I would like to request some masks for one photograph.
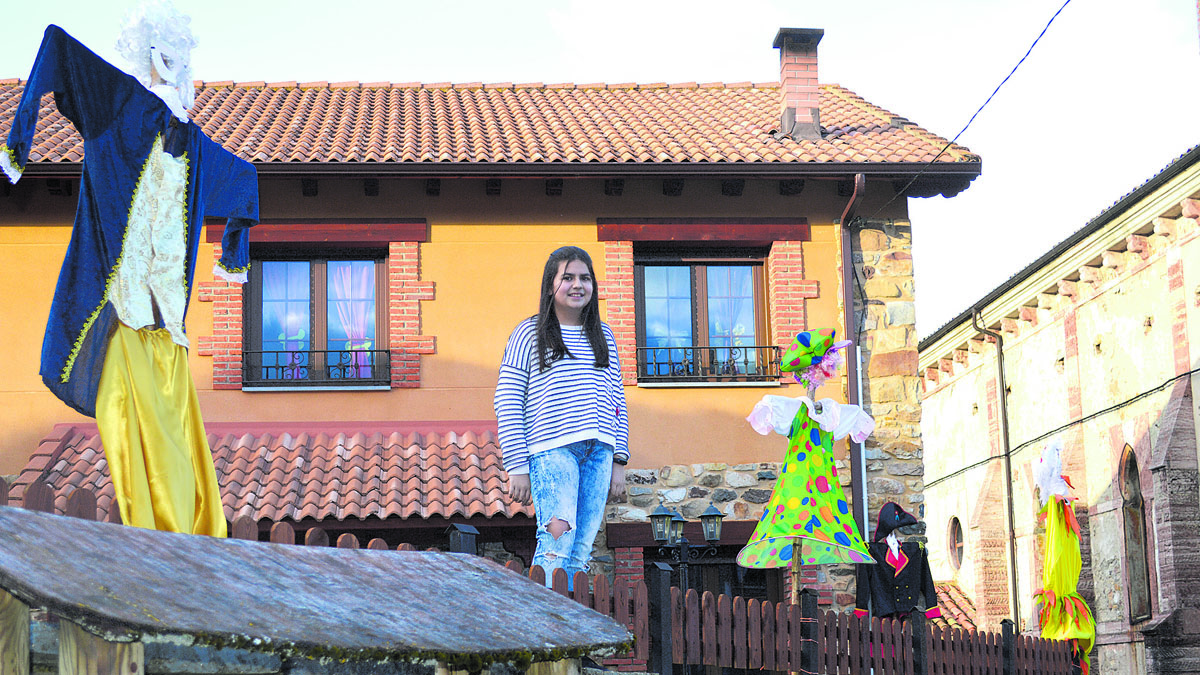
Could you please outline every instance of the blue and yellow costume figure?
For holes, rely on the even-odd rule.
[[[0,143],[0,167],[15,183],[29,158],[43,94],[53,91],[57,107],[83,137],[85,153],[74,227],[53,300],[42,349],[41,376],[52,392],[69,406],[97,420],[123,520],[127,524],[155,529],[224,536],[227,529],[210,454],[187,361],[187,340],[183,327],[205,215],[228,217],[219,265],[231,278],[248,269],[248,229],[259,219],[256,169],[212,141],[191,121],[181,121],[160,98],[143,84],[104,61],[56,25],[46,31],[5,145]]]

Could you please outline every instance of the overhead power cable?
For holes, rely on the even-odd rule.
[[[1072,0],[1066,0],[1060,8],[1055,12],[1018,62],[971,117],[958,134],[941,148],[937,155],[918,171],[901,190],[897,191],[887,202],[873,213],[869,218],[874,218],[888,206],[899,197],[907,193],[907,191],[926,171],[931,166],[964,134],[978,116],[986,107],[1026,60],[1034,48],[1046,33],[1050,26]]]
[[[1168,379],[1156,387],[1144,391],[1124,401],[1094,412],[1053,429],[1028,440],[1013,448],[1009,452],[987,457],[925,483],[924,490],[971,470],[1007,456],[1013,456],[1041,441],[1102,416],[1123,408],[1165,389],[1183,378],[1190,377],[1200,372],[1200,368],[1196,368]]]

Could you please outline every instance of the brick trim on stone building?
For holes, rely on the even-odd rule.
[[[972,558],[980,568],[976,570],[974,603],[976,608],[975,622],[983,631],[999,631],[1002,619],[1011,618],[1008,560],[1005,517],[1003,509],[994,508],[994,504],[1002,504],[1004,500],[1004,478],[999,464],[993,464],[988,467],[983,484],[979,486],[982,497],[978,502],[976,509],[965,524],[968,528],[965,537],[972,551]]]
[[[242,387],[243,313],[243,290],[241,285],[218,279],[197,284],[197,301],[213,303],[212,335],[197,337],[197,353],[202,356],[213,357],[212,387],[219,390],[236,390]],[[220,244],[213,244],[214,263],[220,259],[222,248]]]
[[[1092,299],[1101,296],[1164,257],[1168,264],[1169,292],[1175,294],[1171,322],[1177,375],[1191,368],[1179,345],[1186,344],[1186,291],[1183,287],[1182,267],[1177,264],[1180,246],[1200,237],[1200,200],[1188,198],[1178,202],[1179,216],[1153,218],[1153,235],[1130,234],[1114,241],[1101,254],[1099,267],[1089,263],[1076,269],[1077,281],[1065,278],[1056,281],[1056,292],[1037,292],[1028,301],[1036,301],[1037,307],[1023,307],[1017,318],[994,322],[988,327],[1003,331],[1006,340],[1017,339],[1035,332],[1038,326],[1061,321],[1066,335],[1064,367],[1073,368],[1074,380],[1078,380],[1078,368],[1071,363],[1079,355],[1076,309]],[[935,364],[926,356],[922,377],[923,397],[928,398],[950,384],[978,364],[979,358],[994,359],[994,350],[983,350],[983,340],[969,340],[967,344],[952,348],[953,358],[943,348]],[[1072,414],[1082,414],[1078,388],[1067,390]],[[928,354],[934,354],[939,345],[926,345]]]
[[[605,244],[604,281],[600,288],[600,299],[607,301],[606,321],[612,330],[615,338],[624,384],[628,386],[636,385],[636,310],[634,292],[634,265],[632,241],[609,241]]]
[[[420,386],[420,356],[436,353],[436,337],[421,334],[421,302],[434,299],[435,282],[420,280],[420,241],[393,241],[388,243],[386,293],[388,324],[388,342],[391,355],[390,385],[394,388],[415,388]],[[213,358],[212,388],[219,390],[236,390],[242,388],[242,354],[245,337],[243,315],[243,285],[217,279],[197,284],[197,301],[213,303],[212,335],[197,337],[197,354]],[[215,261],[220,259],[221,244],[213,244]]]
[[[777,241],[772,243],[766,262],[766,273],[768,284],[768,309],[772,342],[786,349],[798,333],[808,329],[806,300],[819,297],[819,281],[805,279],[803,247],[801,241]]]
[[[420,242],[390,242],[387,267],[388,271],[389,333],[391,357],[391,386],[399,388],[415,388],[420,386],[420,356],[436,353],[435,337],[421,335],[421,301],[433,300],[435,287],[432,281],[420,281]]]

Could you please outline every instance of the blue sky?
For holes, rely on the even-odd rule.
[[[626,1],[430,2],[175,0],[190,17],[199,45],[193,54],[194,76],[204,80],[582,82],[774,81],[778,74],[778,54],[770,45],[780,26],[824,28],[819,57],[821,82],[836,83],[947,138],[955,135],[1024,53],[1063,0],[873,0],[830,2],[766,0],[667,2]],[[956,198],[911,199],[919,333],[930,333],[1200,141],[1200,33],[1195,0],[1071,0],[1015,76],[959,141],[983,157],[984,174]],[[112,48],[122,14],[133,3],[104,0],[54,0],[5,12],[4,40],[0,42],[0,77],[27,77],[44,26],[56,22],[104,57],[120,64]]]

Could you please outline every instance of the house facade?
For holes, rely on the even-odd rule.
[[[926,512],[934,579],[955,580],[975,603],[979,625],[990,627],[1015,614],[1024,630],[1037,631],[1033,592],[1041,587],[1044,532],[1036,517],[1040,507],[1032,472],[1044,446],[1055,438],[1063,443],[1064,471],[1073,482],[1083,559],[1080,591],[1094,611],[1098,637],[1092,660],[1101,673],[1200,673],[1200,640],[1196,636],[1200,568],[1196,561],[1200,529],[1194,394],[1200,351],[1190,338],[1200,334],[1200,231],[1200,148],[1193,149],[922,342]],[[1016,611],[1009,553],[1010,538],[1014,543]],[[1010,530],[1006,516],[1010,497],[1014,525]]]
[[[569,243],[588,249],[595,263],[603,316],[616,333],[630,417],[629,501],[612,505],[597,550],[598,571],[635,578],[655,553],[646,515],[661,502],[693,519],[712,502],[727,515],[718,564],[697,578],[723,589],[778,586],[778,578],[747,578],[731,565],[775,483],[786,442],[756,435],[743,419],[763,393],[800,395],[778,372],[779,353],[801,329],[830,326],[857,333],[861,356],[853,373],[827,384],[820,395],[865,403],[879,424],[857,469],[840,445],[841,473],[853,479],[871,512],[890,499],[918,512],[923,501],[921,421],[908,197],[957,194],[980,173],[980,157],[817,77],[819,30],[781,29],[779,83],[598,84],[486,83],[199,83],[192,116],[211,138],[257,166],[263,219],[251,232],[252,278],[244,287],[213,279],[201,264],[187,322],[191,362],[229,516],[256,517],[264,533],[275,520],[435,546],[451,521],[475,525],[482,550],[494,557],[532,557],[533,512],[504,496],[492,401],[500,359],[511,328],[536,311],[541,269],[550,250]],[[0,271],[6,285],[0,341],[9,355],[0,378],[0,473],[13,478],[12,500],[35,479],[51,483],[62,501],[75,487],[93,488],[111,517],[111,490],[94,424],[57,402],[36,376],[41,337],[74,210],[83,144],[50,99],[24,180],[0,188]],[[826,603],[853,604],[852,569],[808,572]],[[6,134],[23,82],[0,80],[0,134]],[[208,223],[200,260],[218,258],[222,223]]]

